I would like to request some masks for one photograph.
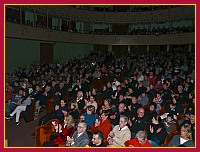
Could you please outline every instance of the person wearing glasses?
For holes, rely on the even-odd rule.
[[[66,146],[81,147],[88,146],[89,144],[89,139],[88,135],[86,131],[87,125],[85,122],[79,122],[77,128],[77,130],[73,135],[71,139],[68,135],[67,137],[66,144]]]
[[[127,125],[128,121],[128,117],[127,117],[123,115],[120,116],[119,125],[116,125],[111,132],[110,132],[108,137],[107,140],[109,144],[109,146],[126,146],[124,145],[125,141],[130,140],[131,136],[131,132],[128,127]]]

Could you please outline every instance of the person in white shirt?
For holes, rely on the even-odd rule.
[[[26,111],[26,107],[31,104],[31,99],[28,93],[29,92],[24,91],[23,99],[22,100],[20,105],[15,108],[15,109],[10,115],[11,119],[16,113],[16,125],[20,125],[19,124],[20,113],[23,111]]]
[[[192,139],[191,132],[191,125],[189,124],[186,124],[182,125],[180,132],[180,135],[177,135],[173,136],[169,144],[167,145],[170,146],[178,146],[176,147],[180,146],[178,147],[182,146],[186,147],[190,147],[194,146],[194,143]]]
[[[98,107],[98,105],[96,101],[95,100],[94,96],[91,95],[90,98],[89,102],[86,98],[85,101],[85,107],[82,109],[85,109],[89,106],[91,105],[95,107],[95,111],[94,112],[95,114]]]

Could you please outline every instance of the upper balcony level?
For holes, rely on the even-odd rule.
[[[145,44],[150,45],[177,44],[195,44],[195,5],[179,5],[171,8],[151,11],[133,12],[102,12],[94,11],[92,14],[90,10],[83,10],[67,5],[16,5],[8,5],[6,8],[6,37],[36,40],[55,42],[80,43],[111,45],[116,44],[143,45]]]
[[[33,27],[25,25],[20,24],[16,24],[7,22],[6,25],[6,29],[5,36],[9,38],[15,38],[26,39],[43,41],[52,42],[56,42],[77,43],[92,44],[113,45],[118,45],[116,44],[125,45],[163,45],[170,44],[174,45],[179,44],[194,44],[195,42],[195,34],[194,32],[184,33],[171,34],[155,35],[104,35],[84,34],[72,32],[67,32],[54,30],[43,28]]]

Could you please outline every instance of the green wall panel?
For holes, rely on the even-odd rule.
[[[16,39],[6,38],[5,58],[5,64],[6,72],[10,72],[16,69],[21,66],[28,65],[32,63],[39,63],[40,61],[40,41],[24,40],[20,39]],[[93,49],[93,45],[85,44],[65,43],[56,43],[54,46],[54,61],[57,61],[64,62],[75,57],[79,57],[79,58],[89,54]]]
[[[19,67],[24,65],[28,65],[32,63],[36,63],[40,62],[40,42],[38,41],[24,40],[20,39],[16,39],[6,38],[5,45],[6,43],[5,52],[5,67],[7,72],[13,71],[15,69]]]
[[[54,60],[57,61],[64,62],[62,61],[67,61],[72,58],[77,57],[83,57],[84,55],[88,55],[92,50],[93,52],[93,45],[85,44],[66,43],[56,43],[54,46]]]

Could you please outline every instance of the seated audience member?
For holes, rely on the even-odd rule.
[[[191,128],[190,124],[186,124],[182,125],[181,129],[180,133],[181,131],[180,135],[177,135],[173,136],[169,144],[167,145],[170,146],[178,146],[176,147],[181,146],[190,147],[194,146],[194,145],[191,135]]]
[[[96,130],[101,131],[103,134],[105,139],[107,139],[108,135],[110,132],[112,128],[110,121],[108,119],[108,115],[109,115],[108,111],[103,111],[101,115],[101,119],[96,119],[95,123],[93,124],[91,128],[91,132],[94,132]]]
[[[89,129],[93,124],[95,121],[96,115],[95,117],[94,110],[95,112],[95,107],[91,105],[90,104],[87,108],[85,113],[84,113],[80,116],[80,120],[84,121],[88,126]]]
[[[75,121],[79,120],[79,111],[77,102],[71,102],[70,105],[71,103],[70,108],[70,109],[68,113],[70,115],[74,118]]]
[[[39,103],[40,106],[47,106],[48,100],[52,99],[53,98],[53,94],[51,90],[51,86],[47,84],[46,86],[45,84],[44,92],[43,90],[42,94],[39,99],[40,102]]]
[[[134,117],[133,116],[135,117],[137,114],[138,107],[139,108],[143,106],[139,103],[138,102],[136,96],[133,96],[131,100],[131,103],[129,107],[128,105],[128,108],[130,112],[130,117]]]
[[[156,96],[153,100],[153,102],[156,103],[156,112],[159,113],[159,111],[163,108],[164,104],[164,102],[162,98],[161,99],[161,94],[159,93],[158,92]]]
[[[5,100],[6,102],[11,99],[14,93],[14,88],[7,82],[5,86]]]
[[[112,98],[110,97],[112,93],[112,89],[110,93],[106,86],[103,86],[103,89],[100,96],[101,100],[104,100]]]
[[[100,111],[105,110],[110,110],[111,109],[110,100],[106,99],[103,101],[103,104],[100,110]]]
[[[126,146],[124,145],[125,141],[132,139],[131,138],[131,133],[127,125],[128,121],[128,117],[127,117],[123,115],[120,116],[119,125],[116,125],[111,132],[110,132],[108,137],[107,140],[110,146]]]
[[[162,114],[161,117],[163,119],[165,119],[166,118],[168,114],[172,114],[175,120],[176,118],[177,120],[177,116],[180,114],[182,114],[182,105],[178,102],[176,101],[178,100],[177,97],[173,97],[172,100],[168,105],[167,107],[166,105],[166,113]]]
[[[92,91],[89,91],[89,95],[92,96],[93,96],[94,101],[97,101],[98,99],[97,92],[95,88],[93,88]]]
[[[68,111],[67,113],[68,109],[66,103],[66,101],[62,99],[60,101],[60,105],[55,105],[54,110],[53,109],[52,113],[48,114],[45,115],[40,118],[39,122],[39,126],[43,125],[44,124],[50,120],[53,119],[59,119],[61,121],[63,120],[65,115],[67,115]]]
[[[195,141],[195,114],[196,113],[192,112],[190,114],[190,123],[191,127],[192,137],[193,141]]]
[[[78,104],[78,108],[79,110],[83,110],[83,109],[85,105],[85,103],[83,97],[83,92],[82,91],[78,91],[77,94],[77,99],[76,100]]]
[[[112,128],[119,123],[119,115],[117,109],[111,109],[109,112],[109,119],[111,123]]]
[[[79,79],[74,79],[74,83],[72,83],[72,92],[75,96],[78,92],[79,91],[83,89],[82,88],[81,80]],[[81,91],[81,92],[82,92],[83,91]]]
[[[182,107],[181,103],[180,103],[178,98],[175,96],[172,98],[172,103],[171,104],[175,106],[174,108],[172,107],[169,108],[169,113],[176,115],[182,114]]]
[[[174,126],[176,122],[175,123],[173,114],[168,114],[166,120],[164,120],[163,125],[164,123],[164,127],[165,127],[168,134],[172,132],[174,128]]]
[[[89,140],[88,135],[86,131],[87,125],[85,122],[79,122],[77,127],[77,131],[75,131],[75,132],[72,137],[73,138],[67,137],[66,144],[66,146],[78,147],[79,146],[83,147],[84,146],[88,146],[89,144]]]
[[[95,114],[98,107],[97,103],[92,95],[91,94],[89,102],[86,98],[85,101],[85,107],[82,109],[86,110],[84,109],[88,108],[86,107],[91,105],[95,107],[95,111],[94,112]]]
[[[147,105],[149,101],[148,96],[147,98],[146,92],[142,92],[142,93],[138,98],[138,103],[142,105],[143,106]]]
[[[152,121],[152,122],[148,128],[147,132],[148,138],[149,141],[152,146],[156,146],[164,144],[164,142],[166,138],[166,130],[162,123],[161,122],[161,118],[157,115],[155,116],[153,116]]]
[[[191,120],[190,119],[190,113],[192,112],[192,108],[186,108],[184,113],[184,117],[179,120],[178,119],[178,123],[179,125],[183,124],[183,122]]]
[[[163,86],[160,79],[158,79],[156,85],[155,83],[155,87],[154,87],[157,91],[161,91],[163,88]]]
[[[192,138],[194,142],[195,140],[195,113],[194,109],[190,111],[189,114],[189,120],[185,120],[181,125],[181,126],[185,124],[190,124],[191,128]]]
[[[131,131],[131,138],[134,138],[137,132],[141,130],[142,131],[146,128],[147,124],[147,121],[146,120],[144,108],[140,107],[142,108],[138,108],[137,112],[137,116],[136,117],[132,117],[129,121],[129,127]]]
[[[154,84],[151,83],[149,86],[149,88],[147,92],[148,97],[150,102],[152,102],[155,97],[156,97],[157,93],[157,92],[154,87]]]
[[[149,104],[148,108],[145,112],[146,119],[148,126],[150,124],[154,115],[157,115],[156,108],[156,104],[153,102]]]
[[[48,142],[46,142],[42,145],[46,147],[53,146],[57,146],[61,144],[65,143],[66,139],[67,141],[67,136],[72,137],[72,135],[73,135],[75,131],[74,129],[75,125],[73,117],[70,115],[64,117],[64,121],[62,125],[61,124],[57,124],[54,122],[51,123],[54,125],[55,133],[51,134],[50,139],[50,141]]]
[[[128,116],[129,114],[124,103],[123,102],[119,104],[118,109],[117,111],[115,108],[111,108],[113,109],[110,111],[110,117],[111,125],[114,126],[119,124],[120,115],[123,115]]]
[[[31,104],[31,99],[28,93],[29,92],[24,91],[23,100],[22,98],[21,104],[18,105],[15,109],[10,115],[10,117],[13,117],[16,113],[16,125],[20,125],[19,124],[20,113],[23,111],[26,111],[26,107]]]
[[[104,140],[104,136],[102,132],[100,131],[95,131],[93,134],[92,140],[92,144],[91,147],[106,147],[106,145],[103,140]]]
[[[183,90],[183,85],[179,84],[176,91],[174,92],[177,93],[173,95],[177,96],[180,103],[180,104],[184,104],[187,100],[187,98],[188,94]]]
[[[125,146],[128,147],[151,147],[151,144],[148,142],[147,135],[146,131],[138,131],[136,134],[135,138],[127,141],[125,142]]]
[[[167,85],[167,83],[164,83],[163,86],[163,88],[161,92],[163,93],[161,94],[162,98],[164,101],[165,102],[171,100],[171,96],[172,92]]]
[[[10,119],[10,113],[19,105],[20,105],[22,98],[23,100],[24,89],[22,88],[21,87],[18,91],[18,93],[12,96],[12,97],[9,101],[8,99],[8,104],[7,102],[5,106],[6,110],[5,109],[6,112],[6,119]]]
[[[39,106],[40,100],[40,99],[42,95],[41,87],[38,85],[36,85],[35,89],[32,94],[32,97],[36,99],[36,104],[35,102],[36,109],[35,113],[38,114],[39,114],[41,106]]]
[[[63,98],[61,99],[66,99],[67,93],[67,89],[65,85],[65,82],[64,81],[60,81],[59,84],[55,89],[54,94],[54,98],[56,99],[59,98],[57,99]]]

